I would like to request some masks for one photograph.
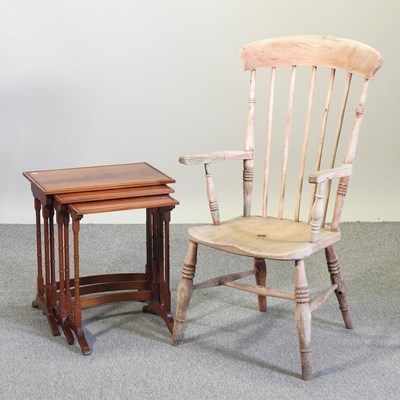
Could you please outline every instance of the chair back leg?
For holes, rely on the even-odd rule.
[[[255,258],[254,261],[254,268],[256,272],[255,274],[256,284],[259,286],[266,287],[267,271],[266,264],[264,259],[259,259]],[[264,312],[267,310],[267,296],[259,295],[258,294],[258,299],[259,311]]]
[[[337,298],[339,303],[339,307],[341,311],[344,322],[347,329],[352,329],[352,323],[350,310],[347,298],[346,288],[344,280],[342,276],[337,256],[333,246],[330,246],[325,249],[325,253],[329,272],[331,277],[332,284],[337,284],[338,286],[335,292]]]

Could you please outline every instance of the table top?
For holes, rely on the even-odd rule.
[[[105,200],[111,200],[127,198],[136,198],[145,196],[160,195],[174,193],[174,189],[167,185],[153,185],[151,186],[147,186],[117,189],[99,190],[94,191],[80,192],[56,194],[54,195],[54,199],[57,204],[67,204],[89,202]]]
[[[48,196],[58,194],[72,193],[112,189],[116,189],[162,185],[175,182],[175,180],[145,162],[124,164],[74,168],[59,169],[23,172],[23,175],[31,182],[32,188],[40,191],[43,195]]]
[[[70,214],[74,217],[90,214],[94,214],[115,211],[120,211],[146,208],[175,207],[179,202],[170,196],[165,194],[163,195],[155,195],[130,198],[125,198],[110,200],[106,200],[90,202],[77,203],[69,204],[67,207]]]

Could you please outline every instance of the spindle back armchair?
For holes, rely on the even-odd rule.
[[[252,43],[242,48],[240,53],[246,71],[250,71],[250,89],[246,135],[243,149],[180,157],[182,164],[204,164],[209,207],[214,224],[190,228],[188,232],[189,245],[178,290],[177,307],[172,341],[175,345],[181,340],[183,324],[193,289],[197,289],[223,285],[258,294],[259,311],[266,311],[267,295],[295,301],[295,316],[300,348],[302,378],[306,380],[312,377],[310,352],[311,332],[311,313],[322,305],[332,294],[336,294],[346,328],[352,326],[344,282],[333,245],[340,240],[339,224],[355,156],[361,123],[364,114],[368,85],[383,62],[379,53],[367,45],[347,39],[319,36],[295,36],[269,39]],[[217,194],[211,172],[211,163],[226,160],[241,160],[243,164],[243,216],[221,222]],[[231,273],[193,285],[197,258],[197,249],[199,244],[254,259],[251,271]],[[310,300],[304,262],[305,258],[324,248],[332,286]],[[266,259],[295,261],[294,293],[287,293],[266,287]],[[265,72],[269,74],[267,87],[258,88],[261,107],[257,115],[265,113],[263,128],[256,120],[256,77]],[[255,177],[262,179],[261,208],[258,213],[252,213],[252,199],[255,186]],[[251,274],[255,275],[256,285],[242,284],[235,281]],[[263,144],[260,152],[255,149],[260,139]],[[261,168],[255,167],[255,161],[263,159]]]

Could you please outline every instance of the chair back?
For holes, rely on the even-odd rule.
[[[240,53],[246,71],[250,71],[250,91],[245,150],[253,152],[255,158],[245,160],[243,176],[244,216],[250,216],[255,173],[263,175],[262,191],[262,215],[310,222],[312,206],[318,186],[307,184],[308,176],[319,171],[343,165],[353,165],[361,123],[364,113],[368,84],[382,63],[381,55],[370,46],[351,40],[321,36],[295,36],[264,40],[252,43],[242,48]],[[345,176],[335,182],[327,181],[321,225],[330,222],[333,229],[337,229],[350,177]],[[263,159],[263,166],[255,168],[255,159]],[[261,146],[262,151],[255,151],[255,142]],[[256,74],[257,78],[257,105],[256,100]]]

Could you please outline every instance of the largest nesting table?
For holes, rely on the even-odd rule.
[[[168,185],[176,181],[145,162],[126,164],[23,172],[23,175],[30,181],[36,215],[37,273],[37,285],[36,296],[31,305],[42,310],[47,319],[53,336],[60,335],[61,328],[69,344],[73,344],[75,335],[84,356],[92,353],[84,333],[82,319],[82,308],[113,302],[132,300],[147,302],[142,311],[155,314],[162,317],[171,333],[173,324],[169,283],[169,234],[170,212],[179,202],[169,195],[175,191]],[[80,276],[79,243],[80,221],[84,215],[135,209],[146,209],[146,264],[144,273],[124,273]],[[73,241],[73,270],[70,266],[70,241]],[[57,240],[55,239],[54,216],[57,224]],[[56,257],[56,241],[58,245],[58,257]],[[70,220],[72,220],[72,232],[70,232]],[[58,264],[58,279],[56,274]]]

